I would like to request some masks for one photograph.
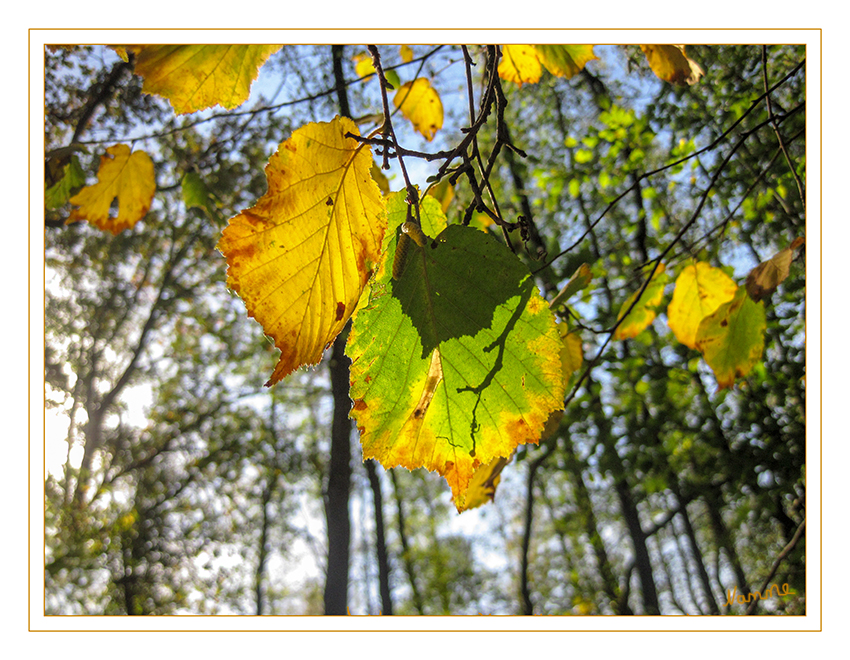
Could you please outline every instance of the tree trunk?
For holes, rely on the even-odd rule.
[[[381,612],[385,615],[393,615],[393,608],[389,583],[389,568],[388,553],[386,545],[381,486],[374,460],[371,459],[365,462],[368,477],[373,495],[375,512],[376,542],[376,550],[379,572],[379,585],[382,607]]]
[[[349,504],[351,473],[351,422],[348,415],[351,403],[348,395],[350,359],[343,353],[348,331],[348,326],[334,341],[330,363],[331,387],[334,405],[331,438],[331,452],[327,487],[326,510],[328,545],[327,577],[324,595],[324,614],[347,614],[347,595],[349,572],[350,521]]]

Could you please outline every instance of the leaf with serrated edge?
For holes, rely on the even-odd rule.
[[[350,317],[378,259],[386,226],[384,198],[370,174],[372,159],[370,150],[345,134],[359,134],[351,119],[337,117],[332,122],[309,124],[295,131],[279,148],[265,168],[269,191],[251,208],[230,219],[217,246],[228,260],[227,285],[243,299],[250,315],[259,322],[281,352],[280,359],[267,385],[272,385],[301,366],[318,364],[326,347],[334,340]]]
[[[421,201],[422,228],[429,237],[424,248],[410,241],[406,268],[397,280],[389,276],[401,227],[407,216],[403,192],[394,194],[388,204],[389,231],[385,240],[385,258],[372,284],[368,302],[356,312],[346,350],[352,360],[350,397],[354,400],[352,414],[360,430],[364,458],[375,458],[387,468],[398,466],[436,470],[448,480],[458,510],[463,510],[467,488],[476,469],[500,457],[509,457],[518,444],[537,443],[549,415],[563,406],[564,389],[560,338],[554,317],[539,293],[526,267],[495,237],[467,227],[452,225],[434,235],[431,230],[446,223],[438,201],[428,196]]]
[[[228,110],[235,109],[249,98],[252,82],[257,78],[260,68],[271,55],[281,49],[282,45],[238,45],[218,44],[208,45],[197,44],[193,45],[154,45],[126,46],[126,50],[135,53],[135,73],[144,79],[142,92],[167,98],[177,114],[191,113],[218,105]]]

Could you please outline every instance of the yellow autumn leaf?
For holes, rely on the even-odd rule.
[[[733,299],[738,285],[722,271],[704,262],[699,262],[684,268],[677,278],[671,302],[667,310],[668,324],[679,342],[690,348],[696,348],[696,333],[702,319],[712,313],[723,303]]]
[[[400,48],[400,56],[403,62],[408,63],[413,59],[414,55],[413,51],[410,46],[406,45],[402,45]]]
[[[177,114],[190,113],[219,105],[228,110],[236,108],[248,99],[253,81],[257,78],[260,68],[271,55],[281,49],[282,45],[154,45],[126,46],[127,50],[135,54],[135,73],[144,78],[142,92],[167,98]]]
[[[355,65],[355,72],[357,76],[366,80],[370,79],[375,72],[372,56],[365,52],[361,52],[354,55],[352,59]]]
[[[297,368],[318,363],[327,345],[333,341],[350,317],[378,259],[386,224],[384,198],[369,172],[373,164],[371,150],[345,134],[359,135],[353,120],[337,117],[329,123],[311,123],[295,131],[278,149],[265,168],[269,191],[253,206],[231,219],[217,246],[228,260],[227,285],[243,299],[250,315],[260,323],[282,353],[267,386],[277,382]]]
[[[700,66],[686,55],[684,45],[641,45],[642,50],[646,56],[651,69],[661,80],[679,85],[695,85],[704,72]]]
[[[502,50],[502,58],[499,64],[498,71],[499,76],[504,80],[515,83],[521,86],[524,83],[537,83],[542,75],[542,67],[535,47],[531,45],[503,45]]]
[[[108,148],[100,160],[97,183],[84,188],[69,200],[76,208],[72,210],[66,224],[82,220],[87,220],[102,230],[109,231],[116,235],[125,229],[133,227],[149,211],[156,188],[154,166],[150,156],[142,150],[131,152],[130,146],[118,144]],[[115,217],[110,217],[110,208],[116,197],[118,201],[118,211]]]
[[[394,104],[413,125],[416,131],[420,133],[429,141],[433,140],[436,133],[443,126],[443,107],[439,95],[426,78],[419,78],[401,85],[394,97]]]
[[[563,342],[563,346],[561,352],[561,357],[565,387],[567,382],[574,373],[580,369],[583,363],[583,351],[581,338],[577,332],[570,331],[565,323],[559,323],[558,328]]]
[[[667,279],[664,263],[658,267],[649,284],[634,306],[632,305],[640,292],[640,289],[630,296],[622,305],[618,316],[618,320],[628,313],[615,331],[614,339],[620,340],[634,338],[650,325],[657,315],[656,310],[661,304]]]
[[[457,509],[461,512],[479,507],[494,500],[495,491],[500,481],[501,472],[509,462],[511,458],[497,457],[491,461],[478,467],[473,474],[466,493],[457,495],[454,499]]]
[[[433,197],[439,201],[444,214],[448,212],[449,207],[455,195],[453,186],[452,186],[448,177],[446,177],[438,183],[427,190],[427,194]]]

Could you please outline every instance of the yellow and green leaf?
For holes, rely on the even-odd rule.
[[[443,127],[443,107],[438,93],[431,85],[427,78],[419,78],[400,86],[394,97],[394,104],[413,125],[415,129],[429,141],[433,140],[435,133]]]
[[[713,370],[719,389],[732,388],[736,378],[746,376],[761,358],[764,347],[764,338],[766,326],[766,318],[763,302],[755,303],[747,293],[745,287],[739,287],[731,301],[721,304],[716,311],[702,320],[696,333],[696,347],[703,355],[706,362]]]
[[[297,368],[318,363],[327,345],[339,334],[352,313],[379,257],[386,225],[384,197],[369,173],[373,162],[370,150],[345,134],[359,134],[351,119],[337,117],[329,123],[311,123],[295,131],[278,149],[265,168],[269,191],[253,206],[231,219],[217,246],[228,260],[227,285],[243,299],[250,315],[260,323],[282,354],[267,385],[274,384]]]
[[[86,220],[101,229],[115,234],[132,227],[145,216],[151,205],[156,188],[154,166],[150,156],[142,150],[131,152],[130,146],[118,144],[106,149],[106,154],[101,156],[97,183],[84,188],[68,201],[76,207],[72,211],[66,223]],[[116,198],[118,202],[118,211],[114,217],[110,216],[110,208]]]
[[[597,58],[593,51],[593,45],[503,45],[502,50],[502,58],[498,68],[499,75],[502,79],[521,85],[525,83],[535,83],[539,81],[544,67],[554,76],[570,78],[580,72],[588,62]]]
[[[72,155],[57,166],[53,182],[45,191],[45,209],[55,209],[65,205],[70,199],[85,183],[85,174],[82,169],[76,155]]]
[[[668,324],[679,342],[691,348],[696,348],[696,333],[702,319],[712,313],[723,303],[732,299],[738,287],[733,280],[720,269],[711,267],[708,263],[700,262],[684,267],[676,280],[673,296],[667,310]]]
[[[663,262],[658,267],[645,291],[641,294],[640,289],[630,296],[623,304],[618,315],[618,320],[623,319],[615,331],[614,338],[620,340],[634,338],[650,325],[657,315],[657,311],[662,302],[664,289],[668,279]]]
[[[142,92],[167,98],[177,114],[190,113],[219,105],[228,110],[236,108],[248,99],[252,83],[257,77],[261,67],[271,55],[281,49],[282,45],[156,45],[126,46],[126,50],[135,54],[135,73],[144,78]]]
[[[435,470],[448,480],[457,509],[464,510],[468,488],[477,469],[509,456],[517,445],[538,442],[549,415],[563,407],[564,388],[561,355],[562,342],[554,319],[526,267],[494,236],[455,224],[433,233],[446,222],[438,201],[425,195],[421,206],[422,228],[429,237],[423,247],[409,240],[406,269],[394,280],[389,272],[408,211],[404,193],[395,193],[388,203],[389,228],[385,242],[386,256],[371,286],[368,303],[357,310],[346,351],[352,360],[351,381],[352,414],[360,430],[364,458],[375,458],[387,468],[398,466]]]

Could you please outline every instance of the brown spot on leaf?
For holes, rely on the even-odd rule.
[[[344,315],[345,311],[345,306],[344,302],[338,302],[336,308],[336,314],[335,318],[337,322],[342,319]]]
[[[367,404],[361,399],[359,399],[355,401],[354,402],[352,410],[356,410],[358,411],[367,409]]]

